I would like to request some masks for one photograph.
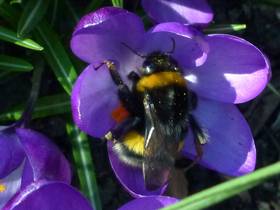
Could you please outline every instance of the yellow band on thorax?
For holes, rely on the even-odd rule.
[[[185,80],[180,73],[176,72],[171,72],[165,71],[167,72],[162,72],[154,73],[150,75],[146,76],[143,76],[138,82],[136,87],[138,91],[142,92],[146,90],[163,87],[171,85],[185,86],[186,85],[186,81]]]

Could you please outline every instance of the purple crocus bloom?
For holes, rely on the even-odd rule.
[[[11,127],[1,127],[0,132],[0,208],[4,210],[19,210],[24,209],[35,210],[39,209],[44,210],[54,209],[61,210],[77,209],[90,210],[91,208],[86,200],[80,193],[70,186],[71,174],[70,165],[58,148],[47,138],[43,135],[30,129]]]
[[[265,87],[270,77],[270,69],[269,62],[261,51],[253,45],[245,40],[235,36],[224,34],[203,35],[191,26],[176,22],[166,22],[155,26],[146,32],[140,18],[134,14],[119,8],[105,7],[83,17],[76,27],[72,37],[71,44],[72,51],[80,58],[89,64],[79,77],[74,86],[72,94],[72,110],[74,119],[79,128],[94,137],[102,137],[111,129],[115,127],[117,123],[113,114],[119,104],[116,85],[112,81],[108,69],[104,66],[95,71],[95,67],[107,59],[115,63],[124,82],[131,87],[131,82],[126,76],[132,71],[142,74],[138,70],[142,65],[144,59],[131,50],[132,49],[139,54],[146,55],[154,51],[169,52],[172,48],[171,36],[175,43],[175,48],[171,55],[177,62],[183,73],[188,89],[194,92],[198,97],[198,105],[192,113],[201,126],[206,130],[210,140],[203,147],[203,155],[199,164],[227,175],[234,176],[242,175],[253,171],[255,167],[256,153],[253,137],[250,129],[246,121],[234,104],[246,102],[256,97]],[[123,186],[135,197],[161,194],[164,190],[165,186],[155,191],[146,191],[143,176],[141,169],[131,167],[122,163],[112,151],[112,144],[108,143],[109,156],[112,167]],[[182,155],[193,159],[196,154],[193,139],[193,134],[190,129],[185,139]]]
[[[213,13],[206,0],[152,0],[154,1],[148,0],[142,0],[142,5],[145,10],[150,17],[157,23],[166,22],[179,22],[189,24],[201,25],[205,25],[212,21],[213,17]]]
[[[132,210],[130,209],[137,210],[144,210],[142,209],[149,210],[153,210],[160,209],[167,206],[171,205],[177,202],[178,200],[172,197],[164,196],[146,196],[148,197],[138,198],[133,200],[120,207],[119,210]]]

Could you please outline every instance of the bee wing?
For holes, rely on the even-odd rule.
[[[170,172],[174,164],[174,155],[177,150],[177,145],[171,142],[167,137],[165,129],[161,126],[160,121],[157,116],[155,108],[153,103],[149,94],[145,94],[144,99],[144,104],[146,120],[146,125],[144,147],[144,157],[143,164],[142,168],[145,182],[146,188],[150,190],[154,190],[164,185],[168,181]]]

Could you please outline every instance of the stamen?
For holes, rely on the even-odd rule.
[[[4,192],[5,190],[6,192],[6,186],[5,185],[0,183],[0,193]]]

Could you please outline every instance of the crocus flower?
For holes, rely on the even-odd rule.
[[[150,17],[157,23],[166,22],[179,22],[187,24],[201,25],[205,25],[212,21],[213,17],[213,13],[211,9],[206,0],[152,0],[154,1],[148,0],[142,0],[142,5],[145,10]]]
[[[17,128],[14,126],[0,127],[0,208],[4,210],[19,210],[23,209],[36,210],[40,209],[45,210],[53,209],[60,210],[91,210],[90,206],[84,197],[70,185],[71,175],[70,167],[68,162],[56,146],[45,136],[33,130],[22,128]]]
[[[141,209],[150,210],[155,210],[160,209],[167,206],[171,205],[177,202],[178,201],[176,198],[165,196],[146,196],[148,197],[138,198],[133,200],[120,207],[119,210],[132,210],[130,209],[137,210],[143,210]]]
[[[194,92],[198,97],[198,105],[192,113],[199,123],[207,132],[210,140],[203,147],[204,154],[199,164],[227,175],[234,176],[242,175],[253,171],[255,167],[256,153],[253,137],[250,129],[246,121],[234,104],[246,102],[256,97],[265,87],[270,77],[270,67],[268,61],[261,51],[252,44],[241,38],[232,35],[220,34],[203,35],[190,26],[176,22],[167,22],[156,25],[146,32],[140,18],[134,14],[122,9],[107,7],[98,10],[83,17],[76,27],[72,37],[71,44],[72,51],[80,58],[89,64],[80,75],[74,86],[72,94],[72,110],[74,119],[79,128],[94,137],[102,137],[117,124],[112,115],[119,104],[116,85],[113,83],[107,68],[103,66],[97,70],[93,69],[105,60],[110,60],[115,63],[123,80],[131,87],[131,82],[127,78],[128,72],[135,71],[140,74],[138,70],[142,65],[143,59],[130,50],[133,49],[143,55],[156,51],[169,52],[172,48],[171,36],[175,41],[175,50],[171,55],[177,62],[183,73],[188,89]],[[135,197],[161,194],[164,190],[165,185],[161,189],[154,191],[146,191],[144,184],[143,175],[141,169],[131,167],[122,163],[112,151],[112,144],[108,143],[109,156],[113,170],[124,187]],[[185,139],[182,155],[193,159],[196,154],[194,147],[192,131],[189,131]],[[124,43],[132,49],[127,48]]]

